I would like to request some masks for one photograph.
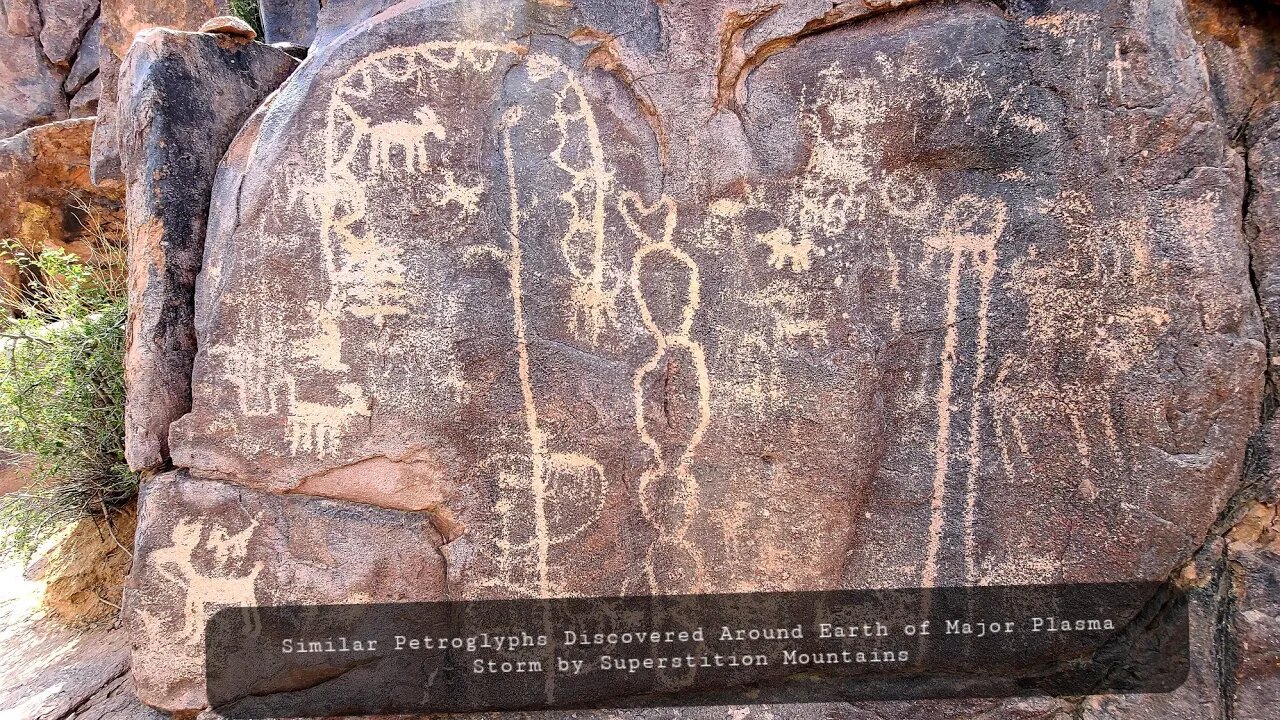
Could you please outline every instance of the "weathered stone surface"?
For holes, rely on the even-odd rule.
[[[72,118],[90,117],[95,116],[100,98],[100,79],[96,77],[79,90],[72,99],[69,108],[69,113]]]
[[[166,473],[144,483],[140,498],[135,567],[126,594],[126,622],[134,635],[133,675],[140,697],[149,704],[167,710],[198,709],[205,705],[203,679],[204,621],[220,608],[237,605],[425,601],[443,599],[445,583],[440,537],[425,515],[347,505],[304,497],[284,497],[245,490],[220,482],[198,480],[181,473]]]
[[[27,576],[44,581],[43,605],[48,615],[69,627],[84,628],[103,623],[114,624],[120,604],[124,582],[130,568],[133,537],[136,525],[136,510],[131,504],[105,517],[101,515],[79,519],[60,534],[57,543],[40,557],[38,570],[29,564]]]
[[[8,0],[0,5],[0,76],[0,139],[29,127],[74,116],[68,105],[97,68],[96,44],[98,0]],[[87,106],[86,95],[77,106],[80,110]],[[87,51],[81,58],[80,47],[87,44]]]
[[[91,697],[71,715],[66,720],[169,720],[170,716],[146,706],[138,699],[132,678],[126,673],[105,686]]]
[[[0,139],[8,137],[29,127],[65,118],[67,114],[67,100],[62,90],[65,72],[50,63],[43,53],[38,36],[12,34],[0,31]]]
[[[32,37],[39,34],[41,25],[39,6],[37,0],[6,0],[3,4],[5,27],[8,33],[15,36]]]
[[[285,53],[264,45],[235,42],[218,35],[154,29],[138,35],[121,76],[119,109],[122,113],[121,139],[127,184],[130,237],[130,322],[126,355],[126,457],[134,469],[156,468],[168,460],[168,425],[190,408],[189,377],[195,349],[191,307],[195,276],[199,269],[212,183],[217,163],[246,118],[291,71],[297,62]]]
[[[1264,352],[1241,226],[1244,168],[1216,114],[1206,70],[1180,3],[1162,0],[1149,9],[1089,2],[1007,16],[988,6],[927,4],[882,15],[862,4],[789,3],[774,11],[676,3],[658,6],[402,3],[316,51],[265,114],[233,206],[215,207],[197,299],[199,338],[191,413],[174,427],[175,463],[246,485],[432,512],[450,527],[451,591],[459,595],[617,592],[625,592],[1162,578],[1197,546],[1239,479],[1245,442],[1257,424]]]
[[[223,10],[227,4],[213,0],[149,0],[145,2],[134,0],[101,0],[102,40],[104,49],[123,61],[135,36],[141,31],[156,27],[193,31],[210,18],[227,14]]]
[[[395,0],[332,0],[321,3],[317,16],[315,36],[310,45],[316,47],[327,44],[349,29],[354,27],[397,4]]]
[[[90,180],[88,165],[94,121],[90,118],[55,122],[32,128],[0,142],[0,238],[11,238],[32,252],[47,248],[63,249],[89,261],[99,257],[102,243],[124,243],[123,196],[118,191],[96,187]],[[6,263],[0,270],[0,284],[12,284],[17,278]]]
[[[101,50],[99,61],[100,96],[92,145],[91,176],[95,183],[105,187],[123,187],[123,177],[121,173],[119,149],[119,134],[117,124],[117,111],[120,59],[110,52]]]
[[[86,32],[73,64],[64,83],[64,89],[68,94],[75,95],[92,78],[98,73],[101,44],[99,40],[100,34],[100,20],[96,20]]]
[[[317,17],[320,9],[320,0],[260,0],[259,5],[266,43],[287,42],[305,47],[310,46],[315,38]]]
[[[103,184],[123,182],[120,160],[119,136],[117,126],[117,75],[135,35],[142,30],[155,27],[194,31],[208,18],[225,14],[226,3],[222,0],[100,0],[100,11],[102,54],[100,60],[103,79],[97,129],[95,133],[92,165],[94,182]]]
[[[1280,15],[1263,7],[1223,0],[1197,0],[1189,5],[1191,18],[1211,72],[1211,84],[1226,124],[1246,162],[1248,185],[1245,200],[1244,230],[1250,245],[1252,278],[1272,348],[1269,377],[1273,394],[1280,388],[1280,357],[1275,344],[1280,341]]]
[[[67,67],[75,60],[75,56],[85,34],[97,15],[99,4],[98,0],[40,0],[39,5],[42,20],[40,39],[43,51],[48,60],[56,65]]]
[[[1231,694],[1231,705],[1235,717],[1265,717],[1280,705],[1280,572],[1280,518],[1274,499],[1271,504],[1260,503],[1229,537],[1229,555],[1234,574],[1228,626],[1224,630],[1235,651],[1230,659],[1231,678],[1226,688]]]

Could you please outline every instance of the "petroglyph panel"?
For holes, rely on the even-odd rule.
[[[1021,17],[973,5],[916,7],[814,33],[804,2],[761,13],[723,39],[723,7],[665,7],[667,26],[589,1],[571,8],[491,2],[396,10],[320,48],[247,127],[223,162],[196,304],[200,338],[191,413],[172,428],[175,462],[199,475],[271,492],[308,494],[427,513],[444,536],[451,593],[461,598],[1160,578],[1211,522],[1238,470],[1260,390],[1262,352],[1238,222],[1242,182],[1221,131],[1202,137],[1130,113],[1164,105],[1181,122],[1212,126],[1196,58],[1153,40],[1145,51],[1125,45],[1098,10]],[[218,530],[183,528],[183,543]]]
[[[443,540],[428,519],[422,515],[365,507],[355,507],[309,498],[286,498],[212,481],[194,479],[184,472],[163,474],[147,482],[141,494],[134,569],[126,593],[126,619],[134,635],[134,677],[142,701],[170,710],[201,707],[204,700],[204,636],[206,619],[221,609],[259,605],[440,600],[444,595],[444,569],[438,549]],[[248,609],[242,619],[251,631],[259,619]]]

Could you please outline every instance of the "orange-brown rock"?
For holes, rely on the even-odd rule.
[[[117,112],[117,79],[123,61],[136,34],[145,29],[156,27],[193,31],[210,18],[224,14],[227,6],[223,0],[161,0],[141,2],[137,0],[101,0],[101,87],[97,129],[95,133],[92,164],[94,181],[101,184],[122,182],[118,131],[116,126]]]
[[[225,35],[242,39],[246,41],[253,41],[257,36],[256,31],[242,19],[232,16],[220,16],[211,19],[202,24],[198,30],[199,32]]]
[[[31,466],[22,456],[0,447],[0,495],[21,490],[26,487],[29,481]]]
[[[36,252],[43,248],[63,249],[89,261],[99,259],[106,246],[119,247],[124,241],[122,192],[96,186],[91,181],[89,171],[90,146],[94,123],[92,117],[56,122],[32,128],[0,142],[0,238],[12,238],[29,251]],[[5,265],[2,271],[10,289],[17,278],[11,266]]]
[[[109,514],[83,518],[73,524],[41,560],[40,578],[45,584],[43,603],[49,615],[65,625],[73,627],[86,627],[108,619],[114,620],[119,609],[125,580],[132,562],[133,537],[136,526],[136,508],[131,504]]]

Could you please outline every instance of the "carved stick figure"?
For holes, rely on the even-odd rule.
[[[653,205],[646,206],[635,192],[624,192],[619,200],[619,208],[628,227],[642,242],[632,261],[630,284],[643,324],[656,343],[654,354],[633,374],[633,398],[637,433],[653,455],[653,463],[641,476],[638,484],[641,512],[657,531],[658,539],[646,555],[646,569],[651,590],[658,590],[655,563],[660,558],[669,570],[692,569],[691,588],[696,590],[703,573],[702,556],[685,537],[698,507],[698,483],[689,467],[710,423],[710,385],[704,348],[689,335],[700,303],[699,269],[695,261],[671,241],[677,221],[677,208],[673,199],[664,195]],[[649,430],[644,413],[646,380],[656,373],[675,351],[683,351],[694,367],[697,380],[697,423],[685,442],[660,443]],[[649,263],[656,263],[660,258],[684,268],[686,276],[683,303],[675,327],[663,327],[651,311],[651,289],[642,286],[642,273]],[[662,212],[663,238],[657,242],[640,226],[640,218]],[[668,458],[669,453],[682,447],[673,464]]]

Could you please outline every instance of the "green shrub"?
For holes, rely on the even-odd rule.
[[[262,40],[264,36],[264,31],[262,26],[258,0],[229,0],[229,7],[232,14],[241,19],[251,26],[258,35],[258,39]]]
[[[0,242],[0,247],[31,289],[7,297],[13,316],[0,318],[0,445],[24,458],[31,469],[27,488],[0,498],[0,556],[29,556],[37,546],[69,521],[105,513],[136,495],[138,477],[127,468],[123,455],[124,407],[123,357],[127,302],[118,248],[101,261],[87,262],[60,250],[46,250],[33,257],[12,241]]]

